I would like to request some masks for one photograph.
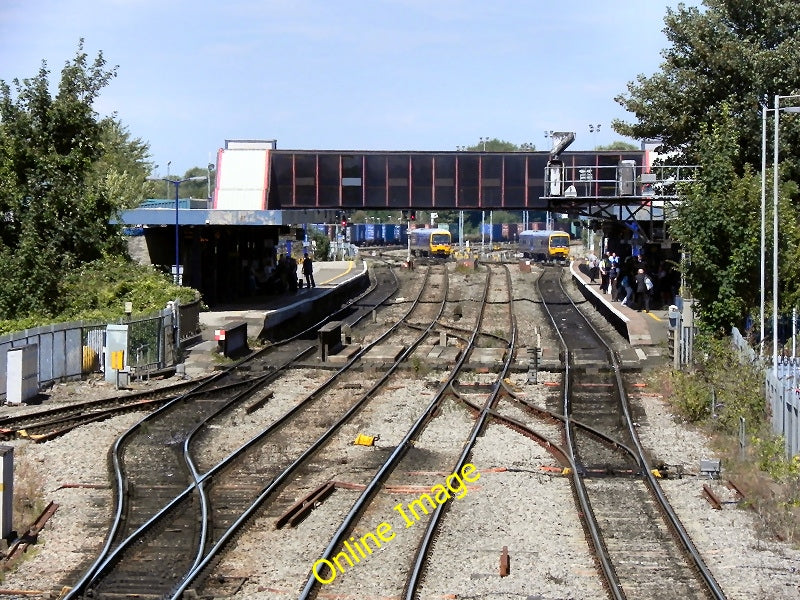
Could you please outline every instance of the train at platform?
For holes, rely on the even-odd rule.
[[[321,224],[313,226],[334,241],[339,236],[346,241],[358,247],[385,246],[406,247],[408,243],[408,235],[412,237],[412,246],[422,245],[418,248],[412,248],[420,255],[427,250],[429,256],[451,256],[458,248],[458,227],[452,224],[443,224],[433,228],[420,226],[409,229],[406,225],[384,223],[378,224],[350,223],[345,227],[329,224]],[[491,242],[492,249],[502,249],[501,244],[520,245],[520,252],[524,251],[523,247],[531,241],[524,239],[535,231],[541,234],[544,229],[525,230],[522,223],[486,225],[483,234],[476,232],[464,235],[463,241],[469,247]],[[434,249],[425,246],[431,231],[438,231],[449,237],[449,250],[447,245]],[[562,234],[573,238],[580,235],[579,231],[562,231],[552,230],[553,234]],[[418,242],[413,241],[419,235],[424,237]],[[543,224],[535,223],[534,228]]]
[[[414,229],[409,232],[409,248],[413,256],[448,258],[452,252],[452,241],[450,231],[446,229],[434,228],[427,228],[425,229]]]
[[[564,231],[544,230],[530,230],[519,233],[519,251],[523,257],[539,260],[565,260],[568,258],[570,246],[570,234]]]

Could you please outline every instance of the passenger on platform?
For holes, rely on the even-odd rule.
[[[302,267],[303,274],[305,278],[307,287],[315,287],[315,283],[313,275],[313,263],[307,252],[305,252]]]
[[[608,275],[609,282],[608,283],[608,291],[611,295],[611,300],[614,301],[617,299],[617,280],[619,272],[618,262],[614,261],[615,256],[612,252],[609,262]]]
[[[594,252],[590,252],[586,259],[589,269],[589,275],[591,283],[595,283],[598,276],[599,266],[599,262],[597,257]]]
[[[648,276],[643,268],[639,268],[635,279],[636,285],[636,297],[635,301],[640,312],[644,306],[644,312],[649,312],[650,304],[650,297],[653,286],[652,280]]]
[[[633,291],[633,287],[631,284],[631,277],[629,273],[625,273],[622,277],[620,283],[620,287],[624,292],[624,297],[620,304],[623,306],[630,306],[633,299],[634,292]]]
[[[282,292],[287,290],[289,286],[289,270],[286,255],[281,254],[279,258],[277,267],[276,269],[278,273],[280,282],[280,291]]]
[[[266,293],[274,294],[281,293],[287,289],[284,280],[285,262],[283,263],[279,262],[271,272],[262,287],[268,292]]]
[[[605,256],[601,260],[599,265],[600,275],[601,276],[600,291],[603,293],[608,293],[609,278],[608,275],[611,263],[610,262],[610,253],[607,252]]]
[[[287,263],[287,274],[289,287],[289,291],[296,292],[298,288],[298,279],[297,272],[298,266],[297,261],[292,255],[288,255],[286,263]]]
[[[256,276],[260,286],[264,287],[266,283],[269,279],[272,273],[272,268],[270,259],[263,259],[261,269],[256,271]]]

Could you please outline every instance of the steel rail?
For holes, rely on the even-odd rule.
[[[358,518],[379,489],[386,477],[392,472],[408,449],[413,440],[417,438],[440,405],[445,396],[445,392],[465,361],[469,350],[474,346],[474,342],[479,334],[479,326],[482,315],[482,309],[467,347],[456,362],[448,377],[434,395],[432,400],[408,431],[370,481],[345,517],[321,556],[326,559],[330,558],[348,534],[353,524]],[[311,573],[300,595],[300,600],[307,600],[312,597],[318,583],[313,573]],[[487,271],[486,283],[484,290],[484,300],[488,293],[489,287],[489,272]],[[444,302],[437,319],[441,317],[444,307]],[[431,326],[436,325],[436,320]]]
[[[563,410],[564,422],[565,444],[569,459],[573,466],[571,473],[571,478],[574,493],[578,502],[583,519],[584,524],[587,529],[609,591],[615,600],[625,600],[625,595],[615,569],[612,563],[595,518],[591,509],[587,491],[581,475],[578,470],[575,455],[575,447],[572,429],[571,408],[571,369],[569,349],[554,317],[541,291],[541,280],[545,271],[543,269],[536,281],[536,288],[539,296],[542,300],[542,306],[550,319],[561,345],[564,361]]]
[[[726,600],[726,596],[703,559],[671,505],[653,472],[649,463],[635,427],[633,419],[629,409],[629,404],[622,376],[622,371],[616,354],[600,333],[589,320],[584,317],[585,321],[597,337],[606,348],[612,365],[616,380],[627,428],[636,449],[635,457],[642,471],[645,481],[667,518],[667,523],[693,562],[709,592],[715,600]],[[560,279],[563,292],[569,297],[563,287],[563,283]]]
[[[220,537],[216,543],[205,556],[183,579],[172,593],[171,598],[178,599],[199,576],[226,544],[236,535],[239,530],[261,507],[263,503],[279,486],[283,485],[288,477],[311,456],[345,423],[358,411],[369,398],[375,394],[398,368],[411,352],[419,346],[436,323],[434,318],[428,331],[422,334],[399,356],[395,362],[379,380],[352,405],[350,409],[315,442],[310,446],[263,490],[252,504]],[[419,293],[407,312],[394,326],[355,355],[339,372],[340,373],[350,366],[366,352],[404,325],[407,318],[419,304],[431,271],[427,271],[425,279]],[[219,465],[201,478],[201,482],[205,480],[223,466]],[[437,319],[442,315],[446,301],[446,294],[444,295]]]
[[[726,596],[716,581],[668,500],[656,478],[648,461],[634,424],[629,408],[629,404],[622,376],[622,371],[616,354],[597,329],[583,314],[576,310],[582,317],[599,341],[605,346],[608,357],[613,369],[620,397],[620,401],[627,428],[635,447],[634,457],[641,470],[645,483],[658,503],[671,530],[699,573],[708,593],[716,600],[725,600]],[[559,283],[566,297],[571,298],[564,288],[563,281],[559,278]],[[576,470],[573,474],[573,479],[579,477]],[[568,401],[565,390],[565,409]],[[563,338],[559,332],[559,336],[563,342]]]
[[[509,312],[511,332],[506,359],[477,419],[452,472],[459,472],[465,464],[477,440],[478,436],[482,434],[487,424],[490,412],[494,409],[502,387],[502,383],[507,374],[516,349],[517,337],[517,325],[515,316],[513,312],[513,305],[509,302]],[[426,565],[426,561],[432,547],[440,523],[450,503],[444,503],[438,505],[434,510],[415,554],[413,567],[408,576],[404,585],[403,596],[404,600],[413,600],[423,577]],[[479,324],[469,342],[473,343],[478,334],[486,305],[489,287],[487,282],[479,318]],[[504,267],[510,296],[512,292],[510,272],[506,264]],[[448,382],[448,386],[451,386],[456,370]],[[460,369],[463,361],[456,366]]]
[[[95,561],[71,590],[65,595],[64,600],[70,600],[74,598],[93,582],[97,575],[108,567],[125,549],[195,490],[200,483],[211,477],[229,463],[233,461],[238,453],[245,450],[288,420],[310,400],[332,384],[334,380],[366,352],[389,335],[396,328],[401,326],[402,320],[370,344],[364,347],[308,397],[258,435],[233,452],[215,467],[180,493],[160,511],[143,524],[112,550],[111,545],[122,520],[125,483],[125,477],[118,457],[119,449],[128,436],[133,434],[138,427],[151,418],[157,418],[159,413],[168,409],[175,403],[181,401],[186,395],[177,397],[174,401],[144,418],[118,438],[112,449],[113,467],[117,481],[116,491],[118,500],[114,519],[103,548]],[[245,357],[218,374],[212,376],[194,390],[206,386],[227,375],[242,364],[261,354],[261,350]],[[411,313],[425,288],[428,272],[416,300],[406,314]],[[274,345],[281,345],[297,338],[299,334]],[[275,376],[271,373],[263,378]],[[329,320],[330,316],[319,323]]]

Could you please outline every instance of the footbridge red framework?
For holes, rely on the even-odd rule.
[[[658,195],[663,199],[671,193],[665,182],[676,182],[675,172],[662,175],[652,171],[647,151],[566,152],[555,158],[550,152],[434,152],[299,150],[258,149],[229,143],[218,154],[218,174],[213,208],[287,211],[316,209],[377,210],[409,208],[455,210],[549,210],[587,216],[601,216],[611,207],[627,206],[630,215]]]

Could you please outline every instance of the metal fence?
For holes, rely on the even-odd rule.
[[[51,325],[0,335],[0,402],[5,402],[7,394],[8,351],[30,345],[36,345],[38,350],[38,379],[40,390],[56,382],[80,379],[85,374],[104,371],[107,323],[91,322],[71,322]],[[176,301],[155,315],[122,322],[129,325],[128,336],[127,362],[134,372],[155,370],[174,365],[179,361],[180,349],[201,335],[199,315],[201,304],[198,300],[182,305]]]
[[[780,358],[776,367],[767,362],[771,357],[760,357],[747,342],[735,327],[732,332],[732,343],[744,361],[763,369],[765,380],[765,395],[767,406],[769,407],[773,433],[784,437],[786,460],[800,453],[800,360],[792,358]]]
[[[176,301],[177,311],[177,321],[178,335],[177,337],[180,347],[184,347],[189,343],[199,338],[201,334],[201,327],[199,315],[201,310],[201,301],[199,298],[192,302],[181,304]]]

